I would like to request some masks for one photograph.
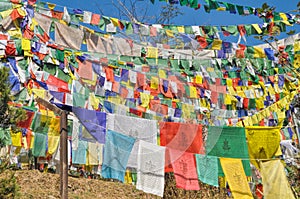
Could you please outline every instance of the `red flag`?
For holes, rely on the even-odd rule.
[[[161,122],[160,125],[160,142],[161,146],[166,146],[167,148],[174,149],[184,152],[203,154],[204,152],[202,137],[202,126],[198,124],[181,123],[171,122]],[[166,152],[166,172],[170,172],[173,171],[169,168],[170,162],[170,158]]]

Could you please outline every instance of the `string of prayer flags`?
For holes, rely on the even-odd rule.
[[[124,178],[129,156],[135,142],[135,138],[121,134],[111,130],[108,130],[106,136],[106,140],[104,148],[105,148],[104,152],[102,170],[102,177],[105,178],[116,179],[122,182],[124,182]]]
[[[253,197],[249,186],[247,180],[247,178],[244,171],[243,166],[241,159],[227,158],[220,158],[220,162],[225,175],[226,179],[228,182],[231,191],[234,198],[238,198],[253,199]]]

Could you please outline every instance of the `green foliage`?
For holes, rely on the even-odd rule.
[[[26,115],[24,110],[23,109],[11,106],[8,103],[12,101],[12,97],[10,93],[11,90],[8,79],[9,77],[9,69],[5,67],[0,67],[0,127],[2,127],[6,128],[12,125],[14,126],[16,123],[25,119],[26,119]]]
[[[19,194],[19,188],[15,175],[15,171],[12,171],[8,159],[5,160],[0,163],[0,198],[6,199],[7,198],[14,198],[18,196]]]

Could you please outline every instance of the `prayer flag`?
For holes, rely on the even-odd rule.
[[[106,142],[104,146],[104,152],[102,168],[102,177],[116,179],[122,182],[124,182],[124,178],[127,165],[129,156],[135,142],[135,138],[118,133],[114,131],[108,130],[106,137]]]

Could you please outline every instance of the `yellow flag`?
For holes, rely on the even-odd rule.
[[[232,192],[233,197],[239,199],[249,199],[253,198],[252,194],[251,193],[243,167],[242,162],[240,159],[226,158],[220,158],[220,162],[227,181]]]
[[[260,33],[261,35],[262,31],[258,24],[252,24],[252,25],[259,35]]]
[[[264,198],[268,199],[279,198],[289,199],[293,199],[295,198],[292,191],[287,179],[286,174],[284,170],[284,166],[282,164],[280,160],[270,160],[272,161],[262,162],[260,166],[261,168],[261,172],[263,187]]]
[[[225,97],[224,104],[226,105],[230,105],[231,103],[231,98],[229,94],[226,94]]]
[[[121,102],[121,100],[119,96],[109,96],[108,99],[108,101],[114,104],[120,104]]]
[[[130,171],[127,169],[125,173],[125,178],[124,179],[126,184],[131,184],[132,183],[132,179]]]
[[[279,13],[280,17],[282,18],[282,22],[286,24],[287,25],[291,25],[288,20],[287,15],[284,13]]]
[[[148,108],[150,101],[151,95],[145,94],[147,93],[140,92],[140,98],[142,103],[141,106],[145,108]]]
[[[20,29],[11,29],[7,31],[10,36],[13,37],[18,38],[22,38],[22,33]]]
[[[87,162],[86,164],[89,165],[97,165],[99,164],[98,151],[98,143],[96,143],[88,142],[88,147]]]
[[[159,78],[166,79],[167,78],[166,71],[162,69],[159,69],[158,73],[159,77]]]
[[[280,145],[280,127],[275,127],[255,126],[248,126],[250,127],[246,127],[246,135],[248,142],[248,147],[250,162],[259,169],[259,165],[256,159],[269,159],[273,157],[277,151]]]
[[[256,115],[252,115],[254,116],[251,116],[252,123],[254,124],[258,124],[259,123]]]
[[[39,97],[44,99],[46,95],[46,90],[42,89],[32,88],[32,92],[34,93],[35,97]]]
[[[11,131],[10,133],[12,142],[12,146],[21,147],[22,145],[22,141],[21,143],[22,139],[22,133],[20,132],[13,132]]]
[[[114,26],[117,27],[119,26],[119,19],[111,17],[110,18],[110,19]]]
[[[32,30],[33,31],[35,26],[39,25],[38,24],[38,23],[35,18],[32,18],[32,22],[30,26],[30,30]]]
[[[259,98],[255,99],[257,109],[259,110],[264,108],[264,98]]]
[[[89,99],[91,104],[93,108],[93,109],[97,110],[99,105],[100,101],[95,95],[94,93],[90,93]]]
[[[212,48],[210,49],[215,50],[220,50],[222,46],[222,40],[216,39],[215,39],[212,44]]]
[[[192,86],[190,86],[190,98],[198,98],[197,90],[196,87]]]
[[[295,41],[294,46],[294,52],[300,51],[300,41]]]
[[[295,54],[294,57],[294,63],[293,61],[294,68],[298,69],[300,66],[300,54]]]
[[[49,9],[52,10],[56,7],[56,4],[48,3],[47,4]]]
[[[173,31],[171,30],[166,30],[166,35],[169,37],[174,37]]]
[[[151,86],[149,86],[153,89],[158,89],[159,83],[159,79],[156,77],[152,76],[151,79]]]
[[[48,131],[48,135],[55,136],[59,136],[60,134],[60,118],[58,117],[51,117],[51,118]]]
[[[232,79],[228,78],[226,80],[226,84],[229,88],[229,86],[232,87],[233,85]]]
[[[25,10],[21,8],[17,8],[18,13],[22,16],[24,16],[22,17],[26,16],[26,14]]]
[[[185,33],[184,26],[177,26],[177,29],[179,33]]]
[[[22,48],[22,50],[26,51],[30,51],[31,47],[30,45],[30,41],[31,40],[27,39],[22,38],[21,42]]]
[[[265,58],[266,56],[263,49],[259,47],[254,47],[254,58]]]
[[[13,9],[8,9],[10,10],[6,10],[2,12],[0,12],[0,16],[1,15],[3,19],[7,17],[12,13]]]
[[[196,75],[195,82],[195,83],[200,84],[204,83],[203,82],[203,80],[202,76],[198,75]]]
[[[194,112],[194,106],[189,104],[182,104],[182,118],[186,119],[190,118],[191,114],[191,112]]]
[[[48,135],[48,152],[49,154],[53,154],[56,150],[58,146],[59,142],[60,136],[56,136]]]

